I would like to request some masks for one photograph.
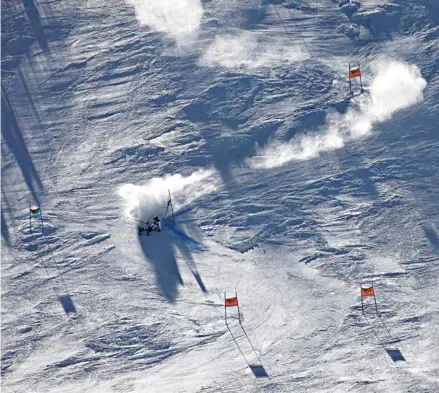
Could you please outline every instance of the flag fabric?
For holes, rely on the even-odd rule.
[[[361,73],[360,68],[355,69],[351,70],[349,72],[349,78],[353,78],[361,76]]]
[[[374,288],[372,287],[368,287],[370,288],[361,288],[361,295],[362,297],[375,296]]]
[[[225,299],[225,307],[229,307],[238,306],[238,298],[236,297],[232,297],[234,298],[229,298]]]
[[[169,197],[167,204],[168,208],[170,206],[172,202],[170,198]]]
[[[39,216],[41,212],[39,207],[32,207],[34,208],[30,208],[30,212],[31,216]]]

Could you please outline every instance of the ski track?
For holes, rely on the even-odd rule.
[[[46,392],[329,392],[439,392],[437,287],[439,274],[438,168],[438,8],[434,1],[363,1],[359,2],[303,0],[285,3],[185,1],[187,8],[205,11],[192,34],[172,29],[140,25],[131,2],[91,0],[85,3],[29,0],[22,3],[2,2],[2,120],[2,201],[2,387],[7,391]],[[387,57],[418,66],[427,84],[422,102],[394,113],[391,119],[374,125],[371,134],[308,160],[291,161],[282,166],[264,170],[250,168],[246,161],[273,141],[286,143],[297,135],[322,130],[328,114],[343,113],[358,102],[347,97],[346,68],[349,61],[361,61],[366,91],[373,66]],[[147,239],[136,237],[136,223],[127,217],[117,190],[124,184],[142,185],[155,178],[177,173],[188,178],[201,167],[211,172],[201,187],[210,182],[218,189],[201,193],[185,205],[176,204],[176,227]],[[223,292],[238,293],[242,315],[242,328],[231,309],[230,334],[224,322]],[[362,314],[359,296],[360,284],[374,282],[379,314],[369,305]],[[44,233],[37,219],[30,231],[27,212],[29,203],[42,203]],[[71,297],[77,313],[65,314],[59,296]],[[256,378],[248,364],[262,366],[269,378]],[[406,361],[393,361],[400,353]]]

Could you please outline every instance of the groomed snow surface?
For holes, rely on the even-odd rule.
[[[438,315],[439,239],[439,3],[435,0],[297,0],[279,1],[26,0],[2,2],[2,392],[82,393],[145,392],[368,392],[439,393],[439,319]],[[167,211],[162,232],[138,237],[137,224]],[[352,80],[353,95],[349,95],[348,66],[361,64],[363,94],[357,77]],[[224,296],[235,296],[239,299],[241,324],[235,307],[228,308],[228,327],[224,318]],[[378,313],[372,298],[364,298],[364,312],[360,300],[361,284],[374,284]],[[41,206],[42,215],[29,219],[29,205]],[[174,219],[166,201],[171,190]]]

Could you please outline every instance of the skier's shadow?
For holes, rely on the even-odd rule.
[[[207,290],[202,280],[197,268],[196,264],[192,255],[192,250],[196,250],[199,251],[204,250],[203,245],[185,232],[184,227],[181,227],[174,222],[168,221],[165,225],[165,230],[168,234],[172,236],[175,245],[183,258],[198,284],[201,290],[206,294]]]
[[[178,285],[184,285],[177,263],[175,251],[178,250],[186,262],[200,288],[204,292],[208,292],[202,280],[192,256],[192,252],[188,244],[192,246],[196,244],[200,244],[186,234],[173,223],[173,231],[169,231],[166,224],[164,230],[160,233],[154,231],[148,236],[139,236],[139,241],[144,254],[154,269],[156,277],[156,281],[164,297],[170,302],[175,302],[178,292]]]
[[[139,236],[139,241],[145,256],[154,269],[156,277],[156,281],[164,297],[170,302],[174,302],[178,293],[177,287],[184,284],[179,271],[174,251],[174,242],[171,236],[168,235],[164,232],[160,233],[154,232],[149,236]]]
[[[183,242],[176,241],[176,245],[187,264],[199,286],[201,290],[206,294],[207,290],[202,280],[195,263],[190,250],[188,246]]]

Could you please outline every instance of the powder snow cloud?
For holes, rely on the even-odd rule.
[[[138,220],[145,221],[156,215],[161,216],[166,210],[169,189],[171,191],[174,210],[177,210],[193,202],[204,195],[215,191],[219,187],[220,178],[215,170],[207,169],[199,169],[188,176],[184,176],[180,174],[167,175],[163,177],[158,177],[150,179],[146,184],[142,185],[126,184],[121,186],[118,191],[119,196],[122,198],[127,216]]]
[[[374,66],[374,77],[370,87],[369,94],[365,94],[360,97],[358,106],[350,109],[343,115],[329,115],[323,132],[314,132],[297,135],[287,143],[273,142],[263,149],[255,156],[248,159],[248,164],[254,168],[269,168],[278,167],[295,160],[304,160],[316,157],[319,153],[341,148],[348,142],[369,135],[372,130],[374,124],[389,120],[398,111],[423,101],[423,91],[428,83],[422,77],[418,67],[393,60],[381,61]]]
[[[198,29],[202,20],[204,10],[200,0],[180,0],[176,1],[168,0],[125,0],[135,8],[136,16],[140,24],[149,26],[152,30],[167,33],[180,43],[190,38]]]
[[[211,67],[220,66],[228,68],[236,68],[255,69],[265,67],[271,67],[281,63],[305,60],[308,56],[307,52],[299,45],[293,45],[287,37],[270,37],[270,35],[244,31],[237,34],[220,35],[216,36],[214,40],[205,50],[199,61],[200,65]]]

